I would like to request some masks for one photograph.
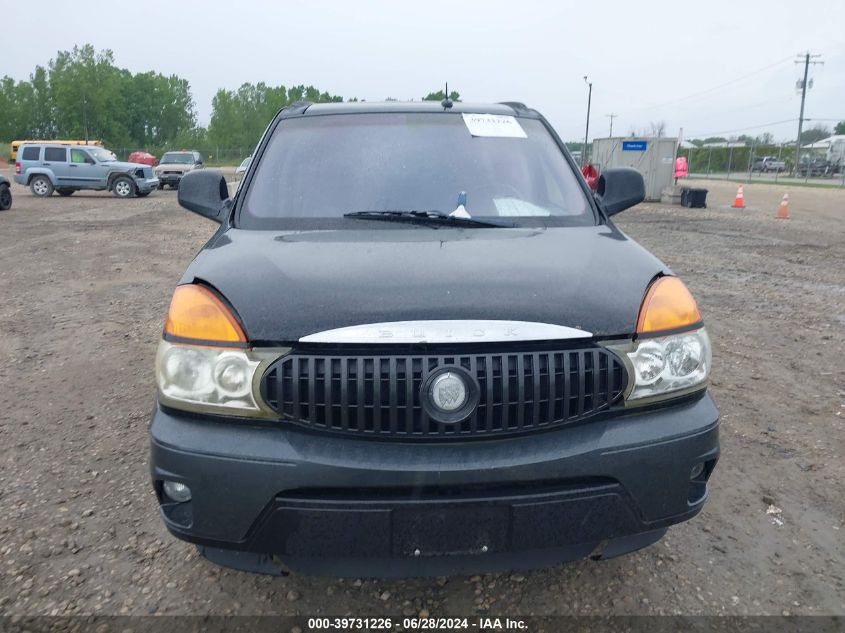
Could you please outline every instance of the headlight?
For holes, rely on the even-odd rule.
[[[640,339],[636,342],[622,345],[612,344],[607,346],[625,359],[630,378],[629,391],[626,398],[627,404],[639,404],[658,399],[673,397],[697,390],[706,384],[711,369],[712,353],[709,338],[704,327],[693,331],[661,337]]]
[[[180,409],[241,416],[266,417],[276,414],[261,402],[258,392],[258,381],[265,367],[288,350],[258,350],[221,348],[171,343],[162,339],[156,357],[156,377],[160,400],[163,404]]]

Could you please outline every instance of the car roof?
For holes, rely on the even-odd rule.
[[[437,112],[454,113],[482,113],[487,114],[527,116],[536,118],[540,115],[535,111],[518,102],[488,103],[472,103],[453,101],[451,108],[444,108],[440,101],[404,101],[370,102],[341,102],[306,104],[300,104],[305,108],[302,114],[306,116],[311,115],[365,113],[433,113]]]
[[[53,147],[76,148],[81,148],[98,147],[100,146],[88,145],[80,145],[69,143],[43,142],[33,142],[31,143],[25,143],[20,145],[19,148],[30,146],[45,147]]]

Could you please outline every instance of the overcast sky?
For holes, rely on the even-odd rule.
[[[114,50],[116,64],[135,72],[152,70],[189,79],[201,124],[207,124],[215,90],[258,81],[289,86],[304,83],[343,97],[418,99],[448,82],[467,101],[520,100],[544,113],[565,140],[583,139],[587,96],[584,74],[594,83],[590,138],[608,135],[611,112],[616,114],[614,134],[646,128],[651,121],[665,121],[668,134],[675,135],[682,126],[686,138],[770,131],[779,139],[795,139],[800,100],[794,87],[802,69],[792,63],[798,52],[820,53],[825,64],[810,69],[815,83],[807,98],[806,118],[845,120],[845,2],[808,3],[793,0],[684,2],[614,1],[592,2],[427,0],[423,2],[388,1],[234,0],[116,2],[112,0],[41,0],[36,11],[29,2],[4,2],[1,74],[25,80],[37,64],[46,65],[56,52],[83,43]]]

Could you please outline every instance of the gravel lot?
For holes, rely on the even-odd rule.
[[[15,184],[13,210],[0,213],[0,564],[0,614],[279,614],[430,615],[673,614],[845,614],[845,501],[842,494],[845,387],[845,190],[791,188],[791,220],[773,219],[784,188],[762,185],[745,186],[746,210],[729,210],[736,188],[729,183],[695,181],[710,189],[707,211],[646,204],[623,213],[618,224],[682,275],[698,299],[714,343],[715,367],[712,390],[722,413],[723,458],[712,480],[711,500],[699,518],[671,529],[663,542],[633,555],[602,562],[586,561],[530,573],[383,582],[299,577],[271,578],[218,569],[198,557],[192,547],[168,536],[159,518],[147,471],[147,426],[154,395],[152,363],[169,297],[185,266],[213,231],[213,224],[178,208],[174,191],[156,192],[146,199],[119,200],[101,192],[40,200]]]

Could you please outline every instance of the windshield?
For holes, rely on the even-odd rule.
[[[108,150],[101,148],[94,148],[86,145],[85,150],[91,155],[98,161],[102,162],[109,161],[116,161],[117,159],[116,155],[112,152]]]
[[[194,156],[189,153],[165,153],[160,162],[160,163],[181,164],[192,164],[194,161]]]
[[[279,123],[258,164],[237,223],[244,228],[290,227],[317,222],[321,225],[338,224],[327,220],[362,211],[436,211],[449,214],[461,204],[472,218],[509,218],[511,225],[595,225],[593,212],[571,166],[541,120],[507,117],[510,129],[485,128],[493,136],[474,136],[462,113],[369,113],[297,117]]]

